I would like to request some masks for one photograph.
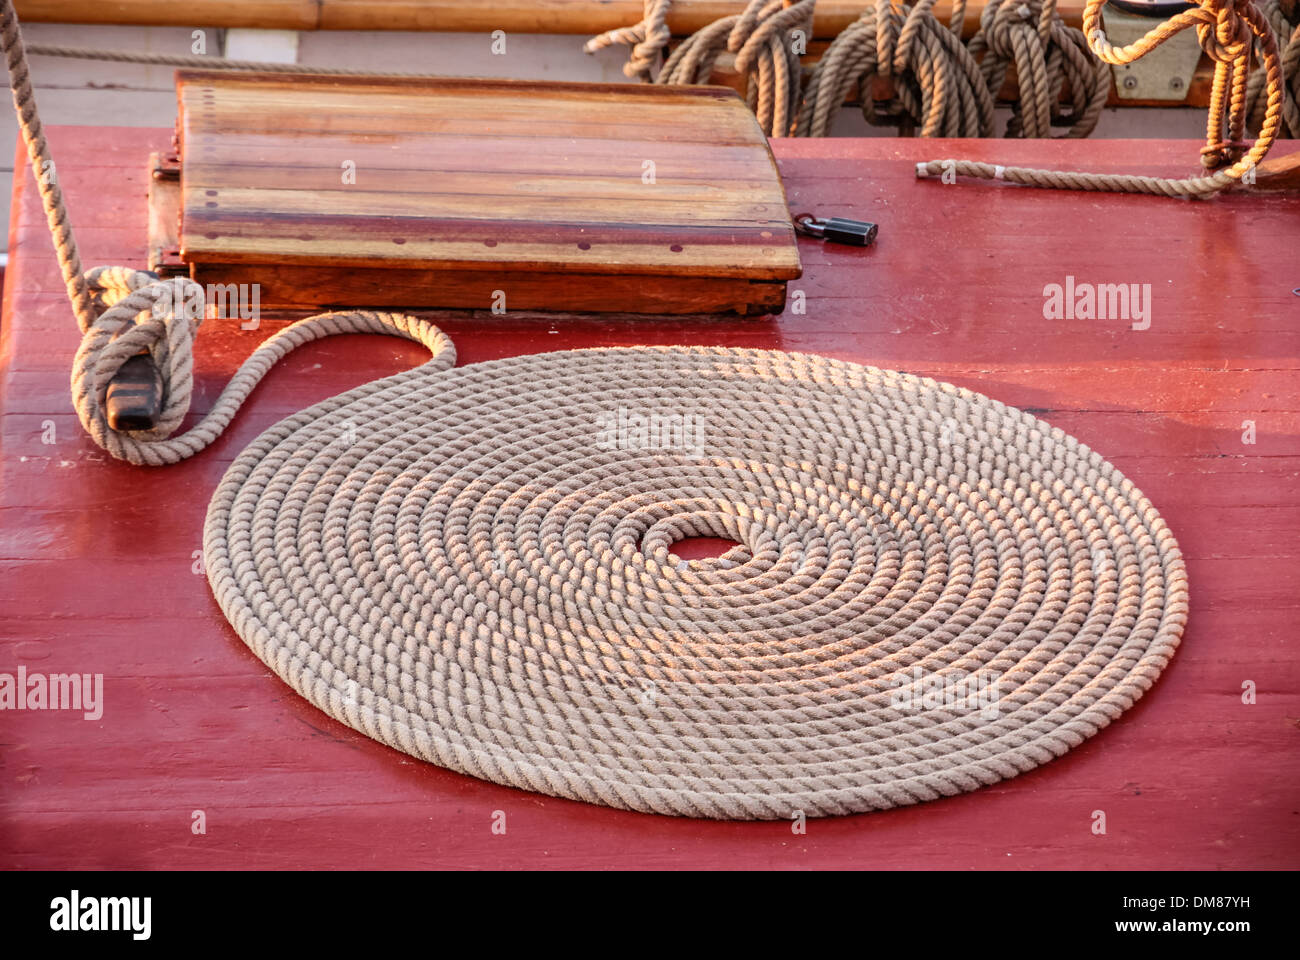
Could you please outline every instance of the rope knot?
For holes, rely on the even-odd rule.
[[[800,97],[803,73],[800,56],[806,50],[795,42],[794,30],[802,31],[805,39],[811,35],[814,0],[750,0],[743,12],[719,19],[679,44],[666,62],[656,81],[661,84],[689,84],[706,83],[721,54],[734,53],[734,69],[747,77],[746,99],[766,136],[786,136],[791,132]]]
[[[758,59],[765,56],[776,57],[780,47],[786,46],[786,38],[791,30],[802,27],[809,33],[815,0],[776,0],[784,4],[778,9],[772,0],[753,0],[735,23],[728,36],[727,49],[735,55],[735,67],[738,72],[749,73],[755,69]]]
[[[1198,39],[1202,48],[1210,58],[1219,63],[1235,63],[1248,53],[1253,41],[1252,31],[1243,9],[1251,0],[1237,0],[1231,4],[1218,0],[1205,0],[1204,9],[1215,16],[1213,22],[1201,22],[1196,28]]]
[[[1024,57],[1024,45],[1031,34],[1037,34],[1043,42],[1047,40],[1052,19],[1056,16],[1054,8],[1048,17],[1043,17],[1043,0],[1028,0],[1017,5],[999,0],[986,7],[990,15],[981,17],[982,42],[996,57],[1007,60],[1013,60],[1019,55]]]
[[[583,51],[590,54],[613,45],[630,45],[629,61],[622,68],[625,75],[631,78],[649,82],[653,72],[671,38],[671,32],[666,22],[667,15],[671,0],[645,0],[643,21],[629,27],[612,29],[587,41]]]
[[[108,307],[84,333],[73,364],[72,387],[74,405],[82,425],[99,444],[116,456],[123,456],[128,449],[168,437],[181,424],[189,410],[193,389],[193,341],[204,314],[204,292],[201,286],[185,277],[162,281],[150,273],[118,267],[100,268],[87,272],[86,281],[98,301]],[[158,425],[150,431],[118,432],[109,427],[104,403],[110,381],[128,359],[147,351],[163,379],[163,405]]]

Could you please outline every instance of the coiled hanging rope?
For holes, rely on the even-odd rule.
[[[186,284],[115,267],[82,274],[55,177],[40,189],[69,289],[86,332],[74,371],[74,400],[87,431],[112,454],[135,463],[168,464],[203,449],[276,359],[306,340],[341,332],[385,332],[424,342],[434,356],[426,365],[336,395],[278,423],[247,447],[227,471],[208,508],[203,553],[210,586],[233,628],[266,664],[321,710],[395,749],[486,780],[632,810],[719,818],[764,819],[841,814],[894,807],[969,791],[1039,766],[1104,728],[1148,690],[1177,648],[1188,613],[1185,567],[1173,536],[1142,493],[1095,452],[1030,415],[949,385],[813,356],[754,350],[680,347],[583,350],[517,357],[456,368],[454,345],[433,325],[406,316],[358,311],[320,315],[287,327],[256,350],[198,426],[175,438],[113,433],[98,414],[107,380],[127,357],[148,346],[168,380],[161,434],[178,426],[188,407],[196,319],[185,315]],[[32,164],[47,156],[10,0],[0,0],[0,28]],[[738,541],[722,560],[674,562],[671,543],[698,534]]]
[[[990,93],[995,97],[1003,86],[1010,65],[1015,65],[1019,96],[1015,99],[1008,137],[1051,138],[1051,128],[1062,121],[1061,94],[1067,81],[1071,96],[1068,138],[1084,138],[1093,131],[1108,97],[1111,81],[1110,67],[1091,55],[1081,30],[1066,26],[1058,14],[1056,0],[990,0],[981,13],[981,30],[971,39],[970,54],[978,58]]]
[[[1109,43],[1100,27],[1103,0],[1088,0],[1082,21],[1091,50],[1106,63],[1120,65],[1132,62],[1184,29],[1195,27],[1202,47],[1216,64],[1208,117],[1206,146],[1202,150],[1202,163],[1212,174],[1185,178],[1168,178],[1045,170],[957,160],[936,160],[917,164],[917,177],[959,176],[1005,180],[1023,185],[1049,188],[1144,193],[1184,197],[1207,197],[1237,183],[1263,159],[1278,135],[1284,100],[1283,82],[1277,47],[1270,26],[1251,0],[1201,0],[1201,7],[1179,13],[1130,45],[1118,49]],[[1256,43],[1262,55],[1266,87],[1266,111],[1258,138],[1251,144],[1245,143],[1246,91],[1250,57]]]
[[[748,77],[747,100],[766,136],[786,136],[791,131],[799,101],[802,82],[802,67],[794,45],[790,41],[791,31],[800,30],[806,38],[811,36],[814,0],[751,0],[741,14],[720,19],[682,42],[671,54],[656,80],[660,84],[706,84],[720,54],[728,51],[735,54],[735,69]]]
[[[1060,96],[1068,81],[1071,98],[1068,137],[1086,137],[1096,124],[1109,89],[1110,70],[1089,53],[1080,31],[1066,27],[1057,14],[1055,0],[1033,0],[1033,4],[995,2],[985,9],[981,28],[968,49],[961,40],[966,0],[955,2],[946,27],[933,16],[933,0],[910,6],[899,0],[878,0],[838,36],[808,75],[807,89],[801,93],[803,73],[795,48],[781,34],[800,28],[809,36],[815,0],[751,0],[744,14],[723,18],[686,39],[671,55],[656,80],[661,83],[706,84],[723,52],[737,53],[736,70],[749,76],[748,99],[767,135],[827,136],[836,110],[856,87],[860,89],[865,119],[870,123],[892,125],[930,137],[990,136],[994,102],[1013,61],[1027,107],[1018,106],[1007,135],[1049,137],[1051,124],[1063,122]],[[647,81],[672,36],[665,22],[671,0],[646,0],[644,20],[631,27],[610,31],[587,42],[587,53],[621,42],[633,48],[623,72]],[[875,80],[887,81],[894,91],[891,101],[877,104],[872,97]]]
[[[1300,4],[1293,2],[1284,3],[1277,0],[1265,0],[1259,4],[1260,11],[1273,30],[1275,42],[1280,50],[1280,60],[1284,83],[1283,123],[1278,134],[1281,138],[1300,136]],[[1248,128],[1258,132],[1262,127],[1266,105],[1264,96],[1265,78],[1258,70],[1250,74],[1246,92]],[[1256,39],[1256,61],[1262,56],[1259,41]]]
[[[976,62],[960,39],[965,5],[963,0],[954,5],[949,24],[945,27],[932,15],[933,0],[923,0],[911,7],[896,0],[877,0],[860,18],[839,34],[811,71],[796,124],[796,136],[827,136],[835,114],[855,87],[860,89],[864,115],[869,122],[920,127],[920,136],[969,137],[989,136],[993,127],[994,101]],[[876,78],[891,80],[895,99],[882,108],[872,100],[871,87]]]
[[[305,698],[346,725],[419,758],[496,783],[631,810],[712,818],[766,819],[847,814],[911,804],[988,785],[1050,761],[1106,726],[1150,687],[1177,647],[1188,612],[1184,564],[1172,536],[1149,502],[1100,455],[1030,415],[949,385],[813,356],[743,349],[667,347],[582,350],[516,357],[452,368],[449,345],[431,363],[326,400],[271,427],[238,457],[212,498],[203,540],[209,580],[226,617],[258,656]],[[738,541],[722,559],[676,562],[671,543],[694,534]]]

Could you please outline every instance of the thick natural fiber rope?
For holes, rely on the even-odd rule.
[[[808,355],[721,348],[594,349],[525,356],[452,368],[453,348],[441,340],[431,364],[335,396],[270,428],[235,460],[210,503],[203,545],[210,584],[229,621],[258,656],[301,695],[341,722],[413,756],[493,782],[626,809],[714,818],[759,819],[846,814],[912,804],[989,785],[1047,762],[1104,728],[1150,687],[1177,647],[1188,612],[1184,565],[1174,539],[1150,503],[1113,466],[1060,430],[983,396],[945,384]],[[979,676],[1000,688],[995,716],[958,704],[914,711],[890,703],[915,670],[952,681]],[[687,443],[671,450],[601,438],[602,420],[619,412],[695,419]],[[672,541],[697,534],[738,540],[723,560],[673,561]]]
[[[590,54],[614,45],[625,45],[631,47],[628,61],[622,68],[626,76],[648,82],[652,80],[653,69],[660,63],[664,50],[671,38],[671,32],[665,20],[672,0],[645,0],[643,21],[631,27],[613,29],[590,39],[584,46],[584,51]]]
[[[1280,50],[1281,68],[1284,80],[1283,122],[1279,131],[1279,137],[1300,137],[1300,4],[1293,0],[1260,0],[1259,10],[1272,29],[1275,42]],[[1263,124],[1266,107],[1264,76],[1257,70],[1250,74],[1246,92],[1248,125],[1251,130],[1259,131]],[[1256,39],[1256,58],[1261,57],[1260,44]]]
[[[969,51],[960,41],[966,3],[958,0],[946,27],[933,18],[933,0],[909,6],[898,0],[877,0],[834,41],[809,74],[807,90],[800,93],[804,70],[784,37],[793,28],[809,29],[815,0],[751,0],[745,12],[719,20],[686,39],[668,59],[656,82],[684,84],[708,83],[718,58],[726,51],[737,53],[737,70],[749,74],[749,100],[766,135],[826,136],[835,113],[855,86],[863,89],[864,115],[869,123],[918,128],[921,136],[988,136],[992,130],[993,102],[1011,63],[1015,61],[1028,104],[1012,120],[1011,136],[1050,136],[1050,122],[1061,115],[1060,95],[1068,79],[1072,98],[1070,137],[1090,134],[1104,105],[1110,77],[1109,69],[1089,54],[1080,32],[1066,27],[1056,13],[1054,0],[1006,8],[984,22]],[[588,53],[619,43],[633,47],[624,73],[648,81],[672,36],[665,22],[671,0],[646,0],[642,22],[594,37],[585,47]],[[870,82],[877,77],[893,81],[894,99],[883,109],[870,97]],[[984,64],[977,63],[977,53],[985,52]]]
[[[971,39],[970,55],[981,57],[980,66],[991,94],[995,96],[1001,90],[1010,66],[1015,65],[1019,94],[1007,135],[1032,138],[1050,138],[1052,125],[1062,114],[1061,94],[1067,80],[1071,96],[1070,126],[1066,138],[1086,138],[1094,129],[1107,100],[1111,83],[1111,68],[1090,53],[1081,30],[1066,26],[1058,14],[1056,0],[990,0],[981,14],[981,30]]]
[[[728,51],[735,54],[735,70],[749,77],[747,100],[766,136],[786,136],[791,132],[799,101],[802,82],[802,65],[790,42],[791,31],[798,29],[810,38],[815,0],[751,0],[742,14],[722,18],[683,41],[668,58],[655,82],[663,84],[706,84],[720,54]]]
[[[920,136],[969,137],[989,136],[993,128],[994,100],[974,58],[960,40],[965,4],[963,0],[954,5],[949,24],[944,26],[932,15],[933,0],[924,0],[911,7],[896,0],[878,0],[836,38],[811,71],[796,123],[796,136],[826,136],[836,113],[855,86],[861,89],[864,116],[869,122],[920,127]],[[891,79],[895,98],[879,117],[871,95],[871,81],[878,77]]]
[[[98,267],[83,273],[76,242],[37,109],[20,27],[12,0],[0,0],[0,30],[14,103],[64,281],[83,339],[74,359],[71,388],[74,407],[86,432],[112,456],[140,465],[171,464],[201,451],[220,435],[253,388],[280,357],[304,342],[337,333],[367,332],[388,333],[436,345],[442,336],[422,321],[400,315],[363,310],[326,314],[301,320],[271,337],[248,358],[206,415],[183,435],[172,436],[189,411],[193,390],[193,342],[203,317],[186,316],[183,309],[194,285],[183,279],[161,281],[151,274],[122,267]],[[109,382],[128,358],[148,349],[163,380],[164,405],[158,425],[151,431],[118,432],[109,426],[104,405]],[[226,68],[239,69],[260,65],[236,61],[220,61]],[[176,57],[148,62],[176,62]]]
[[[1107,0],[1086,0],[1082,26],[1091,50],[1106,63],[1117,65],[1131,63],[1182,30],[1194,26],[1203,49],[1216,64],[1208,116],[1206,145],[1202,150],[1202,163],[1215,173],[1186,179],[1046,170],[958,160],[936,160],[917,164],[917,177],[961,176],[1004,180],[1024,185],[1048,188],[1157,194],[1179,197],[1208,197],[1238,183],[1261,162],[1279,133],[1285,96],[1277,45],[1268,21],[1251,0],[1200,0],[1201,6],[1175,15],[1132,44],[1118,49],[1110,44],[1101,28],[1101,10]],[[1266,110],[1258,138],[1250,145],[1244,141],[1247,101],[1246,92],[1251,54],[1257,45],[1263,61],[1266,88]]]

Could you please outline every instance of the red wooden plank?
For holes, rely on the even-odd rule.
[[[933,142],[873,139],[775,142],[793,204],[881,223],[879,245],[862,251],[801,242],[807,310],[759,320],[455,316],[442,318],[463,362],[586,345],[687,342],[811,351],[950,380],[1039,413],[1110,457],[1159,507],[1187,553],[1193,615],[1180,653],[1155,689],[1115,726],[1057,761],[993,788],[917,807],[811,824],[805,836],[780,823],[734,824],[659,818],[526,794],[436,769],[390,750],[325,717],[272,676],[226,626],[193,562],[208,496],[228,462],[263,428],[308,403],[422,360],[420,348],[390,339],[355,337],[313,344],[282,362],[215,448],[178,467],[147,471],[112,462],[81,434],[67,398],[68,364],[78,341],[29,175],[17,176],[0,357],[0,669],[105,674],[105,716],[97,721],[41,712],[0,714],[0,866],[35,867],[741,867],[1224,868],[1300,866],[1300,669],[1290,648],[1300,607],[1300,396],[1300,298],[1292,294],[1300,199],[1227,197],[1202,204],[914,181],[914,162],[944,155],[1084,168],[1182,173],[1198,153],[1191,142]],[[144,263],[144,163],[168,132],[58,127],[50,134],[87,263]],[[1070,275],[1087,282],[1152,283],[1153,322],[1044,320],[1042,287]],[[248,350],[288,318],[276,315],[253,333],[213,320],[201,334],[195,414],[203,412]],[[192,835],[190,816],[205,809],[209,833]],[[1108,835],[1091,834],[1095,809],[1107,811]],[[492,811],[507,812],[507,835],[491,833]],[[1241,703],[1243,681],[1258,685],[1258,704]],[[1256,421],[1256,444],[1242,444],[1243,420]]]

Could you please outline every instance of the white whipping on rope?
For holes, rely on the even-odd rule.
[[[577,350],[456,366],[452,342],[427,320],[367,310],[325,314],[287,326],[255,351],[199,424],[173,437],[189,409],[197,322],[154,313],[165,285],[126,268],[100,268],[83,277],[56,180],[40,188],[66,283],[85,336],[74,366],[74,401],[86,430],[113,455],[141,465],[177,462],[208,445],[275,361],[301,343],[336,333],[378,331],[423,342],[434,356],[426,365],[352,389],[281,421],[255,440],[230,467],[210,502],[203,539],[208,581],[229,622],[255,653],[299,693],[339,721],[409,754],[489,781],[625,809],[715,818],[764,819],[846,814],[909,804],[976,789],[1039,766],[1095,734],[1141,697],[1175,653],[1187,616],[1186,570],[1173,536],[1144,496],[1099,454],[1030,415],[950,385],[814,356],[756,350],[672,347]],[[102,415],[106,385],[124,360],[147,347],[164,376],[163,421],[150,434],[113,432]],[[10,0],[0,0],[14,97],[35,170],[49,162]],[[694,534],[737,540],[724,558],[675,562],[671,544]],[[114,305],[96,317],[92,291]],[[645,423],[670,425],[651,442]]]

